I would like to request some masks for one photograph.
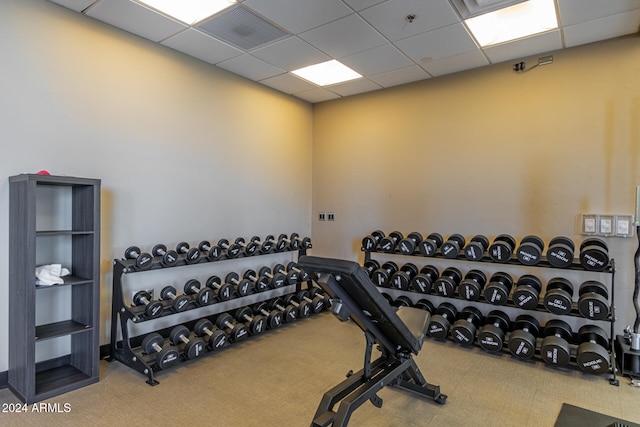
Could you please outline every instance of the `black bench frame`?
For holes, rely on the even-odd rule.
[[[382,407],[382,399],[377,396],[377,392],[387,385],[398,387],[426,397],[440,404],[445,404],[447,396],[440,393],[440,387],[427,383],[412,357],[412,353],[417,355],[421,348],[429,320],[429,312],[412,308],[404,307],[396,311],[380,293],[367,274],[357,263],[349,261],[309,256],[301,256],[298,263],[304,270],[310,273],[318,285],[323,289],[330,299],[332,313],[342,321],[350,319],[364,331],[366,343],[363,368],[356,373],[349,372],[346,379],[325,393],[316,411],[311,427],[346,426],[353,412],[368,400],[375,406]],[[371,361],[374,342],[382,354],[378,359]],[[337,411],[333,409],[339,404]]]

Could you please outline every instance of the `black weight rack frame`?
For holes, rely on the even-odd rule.
[[[113,266],[112,307],[110,349],[109,363],[116,360],[147,376],[147,384],[154,386],[160,383],[154,378],[154,373],[159,370],[154,361],[154,355],[144,355],[141,350],[135,351],[134,349],[140,346],[143,336],[131,337],[129,333],[128,321],[136,324],[178,314],[183,314],[193,309],[200,309],[214,306],[216,303],[201,307],[192,298],[189,302],[190,306],[184,311],[176,313],[170,310],[171,301],[159,301],[164,305],[162,315],[154,319],[148,319],[144,313],[144,306],[132,306],[125,304],[123,284],[123,276],[129,274],[197,265],[208,263],[217,263],[235,259],[260,258],[266,255],[289,253],[297,253],[297,259],[306,254],[306,248],[277,251],[273,249],[269,252],[251,256],[243,254],[233,258],[229,257],[225,254],[213,260],[207,257],[207,252],[203,251],[199,261],[195,263],[187,263],[185,254],[179,254],[177,262],[170,266],[163,265],[161,257],[154,257],[152,265],[144,269],[137,269],[136,260],[120,259],[114,259]],[[251,294],[245,297],[235,298],[226,302],[232,302],[236,309],[244,306],[243,301],[258,294]],[[265,295],[265,299],[256,301],[261,302],[273,295],[274,290],[260,293]],[[302,290],[302,281],[297,281],[295,293]],[[185,322],[183,323],[191,329],[195,321]],[[117,333],[120,329],[122,340],[118,341]],[[311,281],[306,281],[307,289],[312,287]],[[168,330],[161,330],[161,335],[165,336]],[[286,289],[293,285],[285,285],[282,289]],[[283,290],[281,295],[285,295]]]
[[[514,255],[506,262],[495,262],[488,257],[486,252],[481,260],[470,260],[466,258],[462,249],[456,258],[447,258],[442,255],[439,248],[434,256],[427,257],[418,252],[411,254],[402,253],[396,248],[392,253],[376,249],[368,250],[362,246],[361,250],[364,254],[364,262],[372,261],[372,254],[378,254],[408,257],[416,257],[426,259],[439,259],[456,262],[462,261],[466,263],[489,263],[495,265],[513,265],[522,267],[545,268],[562,271],[582,271],[586,273],[606,273],[611,275],[610,282],[609,317],[604,320],[610,323],[609,351],[610,357],[610,373],[609,384],[616,386],[620,385],[617,376],[615,338],[614,328],[616,319],[615,310],[615,261],[612,257],[605,268],[597,271],[585,269],[575,257],[570,266],[563,268],[554,267],[548,262],[546,256],[542,256],[538,264],[534,266],[526,266],[520,263]],[[521,309],[523,313],[542,312],[549,314],[540,301],[536,310],[525,310],[518,307],[509,299],[504,306]],[[576,302],[573,300],[571,312],[567,316],[583,318],[578,311]],[[502,306],[493,305],[482,300],[468,302],[472,304],[484,304],[498,309]],[[411,294],[439,296],[435,294],[426,294],[409,291],[399,291]],[[508,352],[507,344],[509,333],[507,334],[502,352]],[[572,351],[571,365],[577,369],[574,356]],[[540,342],[536,344],[536,357],[539,357]],[[455,296],[446,298],[467,301],[461,298]],[[386,289],[394,289],[382,287],[378,289],[382,292]],[[573,350],[577,345],[571,344]]]

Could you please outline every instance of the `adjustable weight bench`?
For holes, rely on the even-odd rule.
[[[347,374],[347,379],[326,392],[323,396],[310,427],[346,426],[353,412],[368,400],[378,408],[382,406],[382,399],[377,396],[377,392],[388,385],[404,389],[429,398],[440,404],[445,404],[447,396],[440,393],[439,386],[428,384],[411,356],[419,353],[428,328],[430,314],[423,310],[407,307],[402,307],[396,311],[380,293],[367,274],[357,263],[349,261],[309,256],[301,256],[298,261],[300,267],[309,273],[330,299],[332,313],[342,321],[350,319],[363,330],[366,340],[363,370]],[[371,358],[374,342],[382,355],[372,362]]]

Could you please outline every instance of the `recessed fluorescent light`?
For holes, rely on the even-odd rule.
[[[532,35],[552,30],[558,27],[555,5],[553,0],[529,0],[512,6],[465,20],[467,26],[481,46],[484,47],[518,39]]]
[[[336,60],[331,60],[325,62],[305,67],[292,71],[292,73],[319,86],[325,86],[344,82],[356,79],[363,76]]]
[[[136,0],[139,2],[149,6],[161,12],[185,23],[192,25],[229,7],[236,3],[236,0]]]

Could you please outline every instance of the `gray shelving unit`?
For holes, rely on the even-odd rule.
[[[97,382],[99,357],[99,308],[100,286],[99,276],[100,220],[100,180],[71,177],[29,174],[10,177],[9,286],[9,362],[8,383],[11,390],[25,403],[37,402]],[[71,275],[64,277],[64,284],[50,286],[35,286],[35,269],[37,265],[58,263],[71,270]]]

